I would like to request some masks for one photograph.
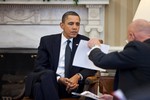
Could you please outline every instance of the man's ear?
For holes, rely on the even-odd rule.
[[[129,32],[128,36],[129,40],[135,40],[135,36],[133,32]]]
[[[63,30],[63,26],[64,26],[62,22],[61,21],[60,26]]]

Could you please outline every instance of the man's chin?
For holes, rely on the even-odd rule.
[[[69,37],[74,38],[78,35],[76,34],[77,35],[72,35]]]

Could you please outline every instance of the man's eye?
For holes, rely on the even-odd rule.
[[[76,26],[80,26],[80,23],[76,23],[71,22],[67,24],[70,25],[74,25],[75,24]]]
[[[75,24],[71,22],[69,23],[68,24],[68,25],[72,25]]]
[[[77,26],[80,26],[80,23],[76,23]]]

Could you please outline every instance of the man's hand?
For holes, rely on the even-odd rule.
[[[78,82],[80,79],[80,75],[76,74],[70,78],[68,84],[66,88],[67,91],[70,92],[75,89],[78,88],[79,85]]]
[[[89,40],[88,43],[88,47],[91,48],[95,46],[95,45],[100,46],[101,42],[100,39],[94,38],[93,38]]]
[[[66,78],[60,77],[58,81],[59,83],[64,85],[67,86],[68,84],[68,82],[70,82],[68,78]]]
[[[75,75],[70,78],[71,79],[60,77],[62,78],[59,78],[58,82],[66,86],[66,91],[69,93],[73,90],[77,88],[78,88],[79,85],[78,82],[80,79],[80,75],[76,74]]]

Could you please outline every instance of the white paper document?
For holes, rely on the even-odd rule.
[[[94,70],[102,71],[106,71],[107,70],[98,67],[94,65],[94,63],[89,59],[87,54],[90,50],[90,49],[87,44],[89,42],[87,41],[81,40],[79,44],[74,57],[73,64],[75,66],[89,69]],[[103,51],[108,52],[108,50],[104,50],[109,48],[107,47],[109,46],[105,46],[108,48],[105,48],[103,45]]]
[[[96,100],[100,100],[99,97],[101,97],[89,91],[85,91],[81,93],[72,92],[73,95],[82,96],[88,97]]]

